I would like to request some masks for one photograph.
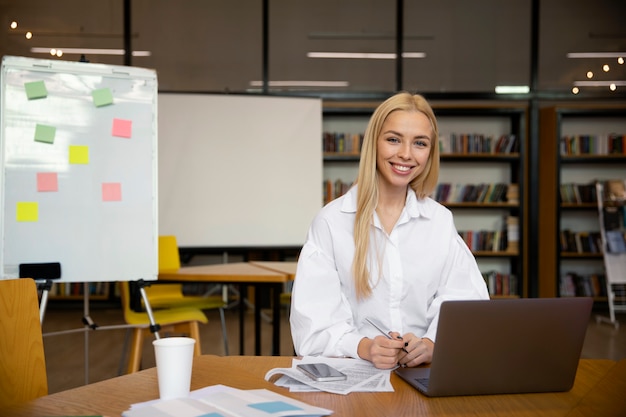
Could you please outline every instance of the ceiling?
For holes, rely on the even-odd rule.
[[[386,93],[400,88],[426,93],[493,93],[496,85],[532,85],[532,0],[440,0],[434,1],[404,0],[402,17],[403,31],[402,52],[423,52],[426,58],[404,58],[400,67],[394,59],[355,59],[307,58],[307,52],[395,53],[398,49],[396,38],[396,0],[268,0],[267,62],[263,56],[263,0],[130,0],[131,50],[149,51],[150,55],[132,57],[132,65],[157,69],[161,91],[243,92],[262,91],[253,83],[267,77],[272,91],[294,91],[324,94]],[[569,94],[576,81],[589,81],[585,74],[590,70],[594,72],[593,81],[614,80],[625,82],[612,92],[606,87],[581,87],[581,91],[620,95],[626,91],[626,64],[620,66],[615,58],[577,59],[566,58],[569,52],[626,52],[626,0],[540,0],[535,92]],[[0,54],[78,61],[79,56],[67,52],[59,58],[46,53],[33,53],[30,48],[124,48],[124,1],[46,0],[0,0],[0,13],[4,27],[0,32]],[[92,62],[124,65],[123,55],[106,55],[90,52],[85,57]],[[277,81],[292,82],[315,81],[332,82],[332,86],[273,87]],[[611,65],[608,74],[601,70],[604,63]],[[19,22],[16,30],[8,27],[13,20]],[[26,32],[32,32],[32,39],[26,39]]]

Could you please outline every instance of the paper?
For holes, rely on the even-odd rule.
[[[45,98],[47,97],[47,90],[45,84],[43,80],[39,81],[28,82],[24,84],[28,100],[32,100],[36,99]]]
[[[274,375],[283,375],[274,382],[278,386],[285,387],[294,392],[321,391],[345,395],[354,392],[394,392],[390,379],[390,370],[382,370],[374,367],[370,362],[359,359],[345,358],[304,357],[300,359],[292,359],[292,368],[276,368],[267,372],[265,379],[269,381]],[[326,363],[347,375],[347,380],[337,381],[319,382],[310,378],[295,367],[300,363]]]
[[[95,89],[92,93],[93,102],[96,107],[100,107],[108,105],[113,104],[113,96],[109,88],[104,88],[100,89]]]
[[[127,138],[131,138],[132,126],[132,120],[128,120],[113,118],[112,134],[113,136]]]
[[[55,136],[56,132],[56,128],[52,126],[44,125],[40,124],[36,124],[35,131],[34,140],[40,142],[52,144],[54,143]]]
[[[58,178],[57,173],[47,173],[41,172],[37,174],[37,192],[54,192],[58,191]]]
[[[102,183],[102,201],[122,201],[121,183]]]
[[[69,164],[89,164],[89,147],[82,145],[69,145]]]
[[[290,417],[305,416],[310,417],[332,415],[332,410],[316,407],[265,389],[247,390],[241,390],[222,385],[215,385],[191,392],[189,397],[163,401],[157,400],[132,405],[130,409],[121,414],[125,417],[265,417],[269,415],[279,417]]]
[[[38,202],[17,202],[16,207],[16,220],[19,222],[38,222]]]

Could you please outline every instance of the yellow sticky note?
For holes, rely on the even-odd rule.
[[[19,222],[38,222],[38,202],[17,202],[16,209],[16,220]]]
[[[84,145],[69,145],[69,164],[89,164],[89,147]]]

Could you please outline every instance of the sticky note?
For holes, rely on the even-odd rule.
[[[121,183],[102,183],[102,201],[122,201],[121,190]]]
[[[42,173],[37,173],[37,192],[54,192],[58,191],[58,178],[57,173],[46,173],[40,172]]]
[[[52,126],[37,124],[35,130],[35,135],[34,140],[40,142],[52,144],[54,142],[56,131],[56,127]]]
[[[16,207],[16,220],[19,222],[38,222],[38,202],[17,202]]]
[[[89,147],[84,145],[69,145],[69,164],[89,164]]]
[[[114,118],[113,120],[112,135],[117,137],[130,138],[132,129],[132,120],[127,120]]]
[[[268,413],[277,413],[286,411],[297,410],[301,410],[301,408],[295,406],[282,401],[271,401],[269,402],[257,403],[253,404],[249,404],[248,406]]]
[[[109,88],[103,88],[101,89],[97,89],[92,91],[93,102],[96,107],[100,107],[113,104],[113,96]]]
[[[29,100],[38,99],[47,97],[47,91],[44,80],[40,81],[36,81],[30,82],[24,84],[26,93]]]

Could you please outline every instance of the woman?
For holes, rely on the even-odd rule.
[[[387,369],[397,366],[414,366],[431,362],[440,304],[447,299],[489,299],[487,288],[471,252],[458,234],[449,210],[428,197],[437,185],[439,167],[438,128],[432,108],[422,96],[402,92],[389,98],[375,110],[365,132],[356,184],[343,196],[327,204],[314,219],[300,255],[293,289],[290,322],[294,345],[297,355],[358,357],[370,361],[378,368]],[[391,338],[385,336],[368,322],[368,317],[384,325]]]

